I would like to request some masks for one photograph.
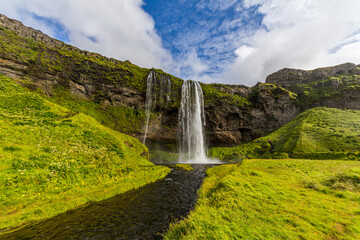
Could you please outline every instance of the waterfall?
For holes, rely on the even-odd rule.
[[[171,100],[171,91],[172,93],[171,82],[169,75],[167,78],[167,87],[166,89],[167,93],[166,97],[166,101],[168,104]]]
[[[155,74],[153,70],[152,69],[147,78],[147,88],[146,92],[145,111],[145,119],[146,117],[145,124],[145,132],[143,140],[143,144],[145,145],[145,143],[148,131],[150,116],[150,111],[152,107],[153,103],[153,88],[154,84]],[[156,99],[155,100],[156,102]]]
[[[172,91],[171,86],[171,81],[169,76],[163,74],[159,76],[152,69],[147,77],[146,89],[145,112],[145,116],[144,135],[142,143],[145,145],[145,143],[149,130],[150,115],[152,110],[157,110],[161,117],[162,110],[170,103]]]
[[[203,93],[200,85],[197,81],[184,81],[182,87],[181,106],[178,117],[179,121],[178,135],[179,145],[179,162],[188,163],[205,163],[210,161],[206,157],[206,151],[203,131],[205,124],[204,106],[203,97]]]

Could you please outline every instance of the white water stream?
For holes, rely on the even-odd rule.
[[[147,79],[147,89],[146,93],[145,110],[145,116],[146,120],[145,125],[145,132],[143,140],[142,144],[143,143],[145,146],[145,143],[148,131],[150,115],[150,111],[153,104],[153,89],[155,77],[155,75],[154,71],[151,71],[148,76]],[[157,100],[155,99],[154,99],[155,101]]]
[[[179,151],[179,162],[186,163],[208,163],[212,161],[206,157],[206,153],[204,133],[205,119],[204,109],[203,94],[201,87],[199,83],[195,81],[187,80],[189,81],[184,81],[182,88],[181,105],[179,113],[179,125],[178,129]]]
[[[183,82],[181,93],[181,105],[178,116],[178,138],[179,160],[180,163],[194,163],[201,164],[210,163],[210,164],[219,162],[218,160],[206,158],[206,148],[204,130],[206,123],[205,119],[203,93],[199,82],[189,80]],[[151,111],[164,107],[171,101],[171,82],[169,77],[161,76],[159,77],[152,69],[147,78],[147,86],[145,106],[145,121],[143,143],[144,145],[148,134]]]

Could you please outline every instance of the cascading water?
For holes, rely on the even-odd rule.
[[[143,140],[143,144],[145,145],[145,143],[148,131],[150,116],[150,111],[153,104],[153,90],[155,75],[154,71],[151,71],[148,76],[147,79],[147,89],[146,93],[145,110],[145,119],[146,117],[145,124],[145,132]]]
[[[204,132],[205,119],[203,93],[199,82],[188,80],[190,81],[184,81],[181,92],[181,105],[178,117],[178,136],[179,162],[184,163],[196,163],[200,164],[204,163],[215,164],[220,162],[214,159],[210,159],[206,157],[206,152]],[[144,145],[148,135],[157,131],[161,122],[163,111],[172,101],[172,82],[168,75],[158,74],[152,69],[147,78],[147,86],[145,106],[145,119],[143,143]],[[151,112],[155,113],[158,119],[151,119]]]
[[[179,162],[186,163],[208,163],[209,161],[206,157],[206,153],[203,129],[205,125],[204,104],[203,99],[203,93],[199,82],[189,80],[184,82],[182,86],[181,107],[179,113],[179,126],[178,130],[179,152]]]
[[[145,109],[145,120],[144,131],[143,144],[145,144],[146,139],[148,135],[149,130],[149,126],[151,111],[156,110],[161,114],[162,109],[168,105],[171,100],[172,89],[171,88],[171,81],[168,75],[157,75],[155,71],[152,69],[147,77],[147,85],[146,83],[147,88],[146,92]]]
[[[171,81],[169,77],[167,77],[167,85],[166,90],[168,94],[166,96],[166,100],[168,104],[171,100],[171,94],[172,90],[171,85]]]

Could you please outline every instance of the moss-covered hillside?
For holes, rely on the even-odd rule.
[[[30,76],[36,76],[41,77],[46,73],[58,77],[58,80],[63,81],[63,85],[72,80],[76,80],[83,74],[91,77],[90,81],[95,82],[100,80],[104,83],[117,84],[121,86],[131,86],[143,90],[144,86],[143,81],[150,70],[141,68],[129,62],[125,62],[107,58],[98,54],[82,51],[69,45],[64,44],[60,46],[49,46],[45,43],[28,38],[20,37],[14,32],[0,26],[0,57],[5,59],[14,60],[18,63],[24,64],[28,68],[24,69],[17,69],[15,65],[13,70],[18,70],[24,74]]]
[[[230,161],[238,161],[245,158],[288,158],[327,159],[339,159],[360,160],[360,111],[356,110],[342,110],[323,107],[318,108],[314,108],[302,113],[293,120],[278,130],[265,137],[259,138],[249,143],[240,145],[233,148],[213,148],[209,151],[211,156]]]
[[[148,151],[137,139],[112,130],[105,127],[89,116],[77,113],[59,106],[48,101],[38,95],[23,88],[10,78],[0,75],[0,230],[4,231],[37,220],[50,217],[82,204],[93,201],[100,200],[156,180],[163,177],[168,173],[168,169],[160,166],[155,166],[148,161]]]
[[[352,63],[346,63],[338,65],[311,70],[305,71],[306,70],[284,68],[270,75],[266,78],[266,82],[278,85],[283,87],[298,94],[299,105],[303,111],[304,110],[318,106],[324,106],[345,109],[360,109],[360,66]]]
[[[144,135],[146,91],[148,77],[152,70],[155,73],[151,85],[153,98],[146,144],[156,147],[169,143],[171,152],[175,150],[177,134],[178,112],[180,105],[182,80],[160,70],[143,68],[129,62],[108,58],[96,53],[87,52],[52,38],[34,29],[25,26],[20,22],[0,14],[0,73],[22,81],[22,85],[34,91],[42,92],[48,100],[75,112],[89,115],[102,124],[117,131],[129,134],[141,140]],[[237,85],[215,84],[201,84],[204,95],[206,122],[205,130],[209,146],[235,146],[275,131],[306,109],[318,106],[324,106],[342,109],[360,109],[360,67],[354,64],[345,64],[311,71],[284,69],[267,77],[267,83],[259,83],[252,87]]]
[[[63,43],[53,46],[43,42],[21,36],[10,30],[0,26],[0,71],[19,79],[27,80],[23,85],[33,90],[40,88],[45,95],[52,96],[49,100],[77,112],[87,114],[95,118],[106,126],[124,133],[140,133],[145,120],[143,107],[144,108],[147,77],[151,70],[139,67],[127,61],[121,61],[114,59],[110,59],[99,54],[83,51]],[[161,70],[153,69],[158,77],[165,75],[170,79],[172,87],[174,98],[178,98],[179,87],[181,88],[182,80],[165,73]]]
[[[288,87],[290,89],[295,92],[299,93],[299,100],[300,106],[304,109],[315,106],[320,105],[327,105],[331,103],[333,107],[346,108],[350,108],[357,109],[360,104],[356,101],[360,98],[360,75],[354,74],[339,74],[334,76],[319,80],[310,82],[306,84],[298,84]]]

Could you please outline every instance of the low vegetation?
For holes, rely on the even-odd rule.
[[[192,168],[191,164],[177,164],[173,166],[176,166],[174,167],[187,171],[191,171],[193,170],[193,166]]]
[[[26,90],[9,78],[0,74],[0,229],[4,231],[38,220],[51,217],[59,213],[86,203],[104,199],[162,178],[170,171],[166,168],[161,166],[155,166],[148,161],[148,151],[137,139],[105,127],[92,118],[83,114],[79,114],[50,102],[36,94]]]
[[[333,159],[356,160],[360,160],[360,121],[360,111],[356,110],[343,110],[321,107],[306,111],[299,115],[293,120],[268,136],[257,139],[249,143],[243,144],[233,148],[212,148],[209,152],[210,156],[220,158],[218,159],[229,161],[239,161],[240,159],[263,158],[276,158],[280,159],[289,158],[324,159]]]
[[[149,158],[151,162],[156,163],[164,164],[169,163],[177,163],[179,160],[179,154],[174,152],[169,152],[157,150],[151,150],[149,154]]]
[[[115,106],[108,104],[106,105],[102,103],[96,102],[86,98],[82,98],[78,96],[72,95],[68,89],[63,88],[60,86],[53,90],[53,95],[47,99],[51,101],[77,113],[82,113],[90,116],[105,126],[117,131],[124,133],[130,134],[135,132],[141,132],[145,121],[145,111],[141,109],[135,109],[120,105],[121,106]]]
[[[319,80],[310,82],[306,84],[297,84],[289,87],[289,89],[298,93],[299,93],[299,99],[300,107],[305,109],[324,99],[335,99],[339,98],[339,101],[345,97],[346,97],[349,92],[353,93],[350,95],[360,94],[360,76],[355,74],[347,75],[349,74],[339,74],[334,76]]]
[[[229,93],[226,88],[231,88],[230,86],[222,85],[222,88],[225,88],[225,90],[220,90],[218,86],[220,84],[201,84],[202,90],[203,90],[204,98],[205,103],[210,103],[215,104],[217,105],[222,103],[223,102],[239,107],[243,107],[247,105],[251,105],[247,98],[234,94]]]
[[[297,99],[298,95],[295,93],[288,90],[284,88],[273,84],[265,83],[258,83],[258,84],[251,88],[252,93],[250,94],[255,95],[257,95],[261,90],[265,91],[276,99],[282,96],[289,96],[290,99],[295,100]]]
[[[51,96],[48,100],[78,113],[83,113],[92,117],[109,128],[128,134],[141,133],[145,120],[145,114],[140,99],[136,104],[138,105],[135,110],[133,105],[124,103],[120,104],[111,102],[109,90],[125,88],[121,90],[146,96],[147,78],[150,71],[154,71],[157,77],[156,84],[153,94],[160,97],[163,90],[161,79],[168,79],[171,83],[171,92],[167,96],[172,100],[167,103],[167,107],[176,108],[180,107],[180,93],[183,80],[166,73],[159,69],[148,69],[137,66],[128,61],[121,61],[105,57],[98,54],[80,50],[67,44],[62,44],[54,46],[28,38],[21,37],[11,31],[0,26],[0,65],[9,62],[5,66],[17,72],[22,79],[46,79],[50,81],[46,83],[46,94]],[[71,94],[70,85],[75,83],[92,87],[81,97]],[[22,84],[33,90],[37,87],[30,80]],[[158,115],[159,106],[154,109],[154,115]],[[158,106],[162,101],[158,99]]]
[[[49,46],[44,43],[28,38],[21,37],[12,31],[0,27],[0,56],[1,58],[14,60],[27,66],[27,69],[17,69],[29,76],[36,77],[44,73],[54,75],[59,77],[61,81],[67,81],[71,78],[78,78],[80,74],[92,75],[91,81],[96,81],[100,79],[105,83],[112,83],[121,86],[130,86],[140,90],[145,90],[147,84],[143,84],[150,70],[133,65],[130,61],[120,61],[104,57],[98,54],[83,51],[69,45],[64,44],[61,46]]]
[[[278,160],[246,160],[241,164],[222,165],[207,170],[207,176],[199,192],[199,198],[195,208],[186,219],[172,225],[164,239],[319,239],[359,239],[360,233],[360,162],[350,161]]]

